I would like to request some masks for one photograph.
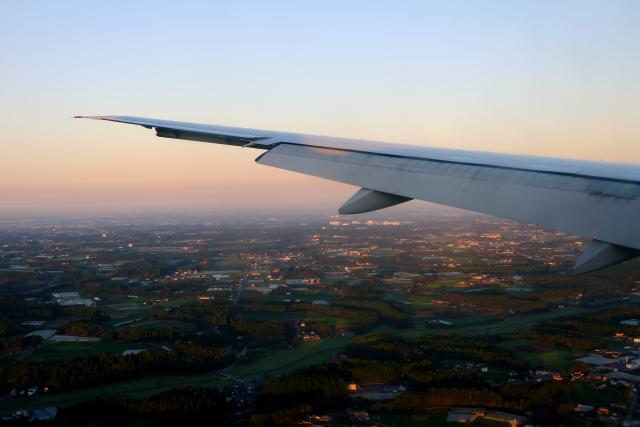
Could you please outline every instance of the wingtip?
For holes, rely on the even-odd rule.
[[[103,120],[109,117],[107,116],[97,116],[79,115],[75,115],[74,118],[86,119]]]

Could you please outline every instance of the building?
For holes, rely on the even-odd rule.
[[[38,336],[44,340],[46,340],[50,338],[56,334],[58,330],[51,329],[48,329],[44,330],[39,330],[33,331],[24,335],[25,337]]]
[[[598,355],[594,354],[587,356],[576,359],[577,362],[581,362],[585,363],[589,365],[598,366],[603,366],[612,364],[618,362],[618,359],[609,358]]]
[[[465,424],[471,424],[477,420],[482,419],[490,422],[503,423],[513,427],[516,427],[530,422],[530,418],[523,416],[500,411],[488,410],[484,408],[464,407],[455,407],[450,410],[447,419],[448,422],[455,422]]]
[[[313,331],[308,334],[306,334],[306,333],[302,335],[302,341],[306,343],[311,342],[317,342],[321,340],[320,336],[315,333]]]
[[[134,356],[141,353],[145,351],[145,349],[128,349],[123,351],[122,356]]]
[[[91,307],[95,305],[95,301],[89,298],[82,298],[78,292],[61,292],[57,293],[53,293],[52,297],[58,305],[63,306],[82,306]]]
[[[351,397],[360,398],[367,400],[376,401],[389,400],[406,390],[406,386],[399,384],[362,384],[357,392],[353,393]]]

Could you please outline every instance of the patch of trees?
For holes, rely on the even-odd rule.
[[[632,267],[626,272],[622,268],[616,272],[609,271],[604,275],[593,274],[586,276],[564,275],[566,276],[554,275],[546,275],[527,277],[527,283],[541,287],[536,293],[541,299],[563,299],[569,297],[575,296],[579,293],[583,295],[583,300],[589,300],[598,297],[609,297],[614,294],[618,293],[631,291],[636,285],[638,278],[637,272],[630,263],[627,267]]]
[[[307,303],[297,303],[290,309],[293,311],[306,311],[320,313],[326,316],[345,318],[349,323],[352,329],[358,331],[367,330],[376,325],[380,319],[377,313],[366,310],[349,308],[338,306],[315,305]]]
[[[493,389],[484,388],[450,387],[432,388],[425,392],[409,391],[401,394],[388,403],[375,405],[377,410],[388,412],[424,413],[434,408],[447,408],[458,405],[485,407],[499,409],[522,411],[553,404],[556,396],[562,391],[562,387],[554,383],[547,383],[540,386],[514,385],[508,384],[502,387]]]
[[[401,327],[411,327],[411,320],[410,316],[391,304],[389,303],[379,301],[348,299],[339,301],[336,305],[352,308],[356,308],[374,312],[381,318],[388,323],[394,326]]]
[[[100,399],[83,402],[71,407],[60,409],[54,422],[48,425],[157,425],[200,425],[204,419],[209,425],[223,425],[229,411],[223,394],[214,388],[186,388],[170,390],[142,400],[122,398]]]
[[[147,375],[170,373],[193,373],[220,368],[231,362],[233,356],[218,348],[206,347],[178,340],[174,345],[173,350],[168,352],[163,350],[147,350],[136,355],[126,356],[102,353],[83,358],[74,358],[56,362],[44,362],[40,363],[17,360],[11,361],[0,367],[0,386],[4,392],[16,388],[27,388],[35,385],[46,386],[52,391],[68,390],[137,378]]]
[[[161,261],[145,255],[144,259],[134,261],[123,264],[117,267],[115,274],[116,276],[141,278],[142,279],[150,279],[155,278],[163,274],[168,274],[171,270],[171,266]]]
[[[313,406],[308,403],[304,403],[287,407],[286,409],[276,410],[272,412],[263,414],[256,414],[251,416],[248,421],[248,427],[265,427],[270,426],[293,425],[297,424],[303,416],[312,412]]]
[[[598,345],[598,340],[589,338],[580,333],[570,331],[554,330],[548,330],[544,328],[540,328],[536,327],[535,330],[523,331],[512,334],[511,337],[515,339],[526,339],[548,347],[560,347],[584,350],[590,349]]]
[[[267,320],[268,321],[259,321],[247,318],[237,317],[231,320],[229,325],[233,331],[240,335],[249,339],[249,343],[253,346],[259,346],[285,344],[293,337],[293,332],[287,323]]]
[[[345,354],[349,357],[357,359],[369,359],[398,362],[404,365],[410,363],[421,363],[425,360],[435,361],[440,360],[459,360],[475,362],[494,363],[517,367],[522,364],[512,357],[511,351],[499,347],[489,340],[453,334],[427,334],[417,338],[406,339],[394,334],[372,334],[357,339],[346,348]]]
[[[527,339],[546,346],[555,347],[575,348],[585,350],[598,346],[601,341],[598,337],[611,336],[618,332],[622,332],[630,336],[640,336],[640,327],[620,324],[621,319],[640,318],[640,307],[618,307],[614,309],[601,310],[586,316],[580,316],[543,321],[530,331],[522,331],[509,335],[515,339]]]
[[[240,310],[244,311],[255,312],[282,313],[286,311],[286,306],[283,304],[272,304],[264,303],[253,302],[249,303],[244,303],[239,306]]]
[[[349,371],[353,380],[363,383],[389,383],[398,381],[402,379],[403,375],[402,365],[398,362],[360,359],[349,359],[343,364]]]
[[[521,313],[526,313],[542,311],[548,308],[548,304],[534,296],[528,297],[486,293],[441,292],[441,298],[446,299],[450,304],[465,307],[484,310],[488,312],[504,312],[510,310],[514,310]]]
[[[42,319],[43,320],[55,318],[63,313],[62,308],[56,305],[44,305],[41,303],[34,301],[26,301],[22,299],[5,297],[0,297],[0,311],[5,319],[9,319],[15,326],[24,320]],[[8,326],[8,323],[4,325]]]
[[[194,305],[186,305],[166,310],[162,307],[154,307],[152,311],[152,317],[159,319],[165,319],[186,321],[202,325],[210,325],[225,326],[229,324],[229,320],[235,314],[235,305],[226,302],[204,301]]]
[[[121,327],[113,332],[109,331],[101,336],[105,339],[114,339],[126,341],[151,341],[161,339],[169,340],[182,337],[182,338],[186,338],[182,332],[174,330],[170,328],[162,328],[146,329],[127,327]]]
[[[407,376],[412,389],[419,390],[425,390],[437,387],[480,387],[485,384],[477,370],[447,369],[437,368],[439,369],[412,369]]]
[[[410,384],[412,389],[421,390],[442,386],[465,387],[473,386],[480,387],[486,385],[477,368],[454,368],[458,362],[487,363],[499,364],[517,369],[523,367],[523,363],[513,358],[509,351],[495,345],[491,341],[459,335],[441,335],[433,334],[407,340],[395,334],[386,334],[373,334],[357,339],[345,349],[346,358],[341,365],[349,374],[350,379],[365,383],[378,383],[405,382]]]
[[[323,338],[329,337],[333,337],[335,334],[335,327],[326,323],[321,322],[309,321],[305,321],[305,331],[314,332],[318,335]]]
[[[9,337],[0,339],[0,354],[13,353],[21,351],[29,347],[33,347],[42,343],[42,338],[38,336],[34,336],[24,337],[20,335]]]
[[[103,337],[107,331],[106,327],[99,323],[93,320],[75,320],[66,323],[62,326],[61,330],[63,334],[70,335],[86,337]]]
[[[275,321],[261,321],[243,317],[239,315],[237,305],[225,302],[206,301],[193,305],[186,305],[167,310],[156,306],[151,313],[154,318],[186,321],[194,323],[204,328],[212,326],[227,328],[235,334],[248,339],[248,343],[254,346],[286,344],[293,336],[293,332],[287,323]]]
[[[311,403],[322,406],[331,406],[346,401],[348,395],[346,382],[333,366],[316,366],[311,368],[300,370],[284,376],[266,380],[262,385],[259,392],[259,405],[286,405]]]
[[[162,328],[146,329],[124,326],[118,328],[114,330],[109,330],[99,319],[98,321],[94,315],[94,319],[74,320],[68,322],[61,327],[62,334],[86,337],[98,337],[104,340],[143,341],[163,339],[168,340],[179,338],[190,338],[190,334],[168,328]]]
[[[27,330],[24,327],[18,324],[11,319],[7,317],[0,317],[0,337],[7,337],[23,333]]]

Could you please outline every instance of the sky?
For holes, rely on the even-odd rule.
[[[0,0],[0,215],[101,214],[140,212],[219,212],[281,210],[335,210],[356,188],[254,164],[259,151],[194,142],[162,139],[140,127],[73,119],[74,114],[128,115],[435,146],[640,164],[640,1],[522,0],[364,1],[100,1]]]

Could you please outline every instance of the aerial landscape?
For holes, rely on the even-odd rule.
[[[308,427],[605,426],[640,427],[640,0],[324,0],[165,1],[0,0],[0,426],[151,426]]]
[[[0,281],[2,312],[2,397],[0,405],[5,421],[46,418],[54,411],[56,423],[77,423],[194,418],[205,413],[213,420],[254,425],[290,424],[443,425],[449,421],[468,422],[484,419],[514,425],[568,423],[573,425],[630,423],[638,420],[636,387],[640,380],[640,280],[636,261],[597,274],[577,277],[569,271],[584,243],[573,236],[488,217],[455,212],[436,214],[360,217],[286,217],[247,220],[118,218],[75,220],[2,221],[0,232]]]

